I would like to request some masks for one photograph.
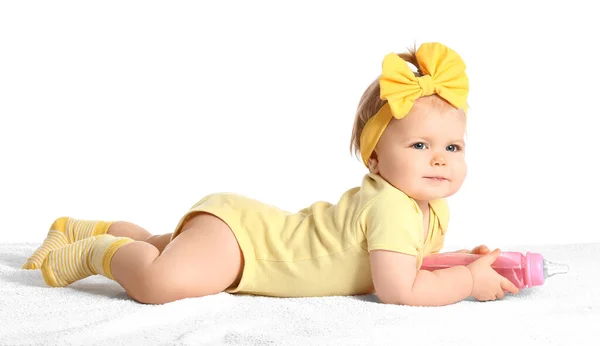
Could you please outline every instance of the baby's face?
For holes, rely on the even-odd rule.
[[[409,114],[401,120],[392,119],[379,141],[375,150],[377,158],[375,171],[381,175],[385,180],[417,201],[427,201],[451,196],[459,190],[463,183],[466,176],[465,148],[464,137],[466,130],[466,117],[463,112],[439,101],[428,98],[420,98],[415,103]]]

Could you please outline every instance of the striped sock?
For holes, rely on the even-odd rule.
[[[41,246],[30,256],[22,267],[22,269],[38,269],[49,252],[80,240],[96,235],[106,234],[113,221],[81,220],[75,219],[68,217],[62,217],[55,220],[51,226],[46,238]]]
[[[98,274],[102,275],[110,279],[114,280],[110,268],[113,256],[120,247],[135,240],[125,237],[116,237],[106,234],[86,238],[75,242],[61,248],[50,251],[41,266],[42,275],[47,285],[55,287],[65,287],[79,280]]]

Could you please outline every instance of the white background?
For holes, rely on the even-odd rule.
[[[0,242],[41,242],[51,222],[60,215],[86,219],[128,220],[143,226],[153,233],[170,233],[182,214],[205,194],[221,191],[241,193],[293,212],[321,199],[335,203],[344,191],[359,184],[366,170],[348,150],[356,106],[365,88],[379,75],[383,56],[428,41],[439,41],[456,50],[466,62],[471,84],[467,156],[470,171],[462,191],[450,198],[451,218],[446,249],[484,244],[509,250],[510,245],[600,242],[598,217],[599,173],[598,140],[599,23],[592,2],[524,1],[509,2],[411,1],[310,2],[302,1],[195,2],[113,1],[94,2],[32,1],[1,2],[0,10]]]

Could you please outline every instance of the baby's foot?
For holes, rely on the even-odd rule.
[[[67,221],[69,217],[63,217],[55,220],[50,229],[42,245],[36,249],[34,253],[30,256],[22,267],[22,269],[39,269],[42,263],[50,251],[60,248],[70,243],[65,231]]]
[[[113,222],[109,221],[91,220],[82,220],[69,217],[62,217],[55,220],[51,226],[47,236],[43,243],[25,263],[21,269],[39,269],[43,261],[50,251],[54,250],[73,243],[90,237],[107,233],[109,228]]]

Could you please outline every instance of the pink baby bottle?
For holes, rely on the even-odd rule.
[[[524,255],[519,252],[502,252],[492,265],[492,268],[501,275],[507,278],[520,289],[543,285],[546,279],[554,275],[559,274],[567,273],[569,269],[568,265],[553,263],[543,258],[541,254],[529,252]],[[432,271],[462,265],[468,265],[483,255],[456,253],[441,253],[430,255],[424,258],[421,269]]]

